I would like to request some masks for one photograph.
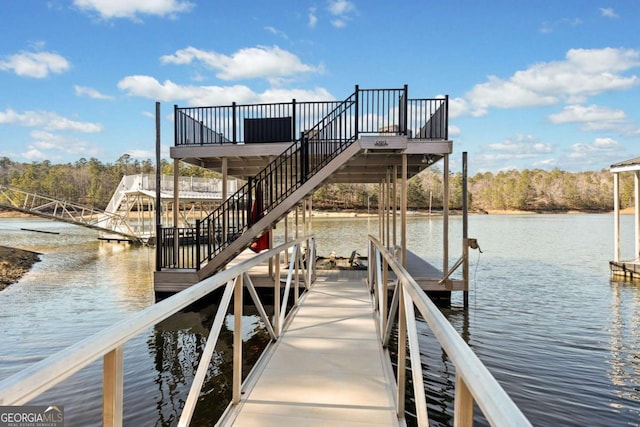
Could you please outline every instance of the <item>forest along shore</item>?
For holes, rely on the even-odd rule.
[[[28,272],[34,263],[40,261],[40,254],[38,253],[22,249],[0,246],[0,291],[4,289],[8,286],[20,280],[24,274]]]

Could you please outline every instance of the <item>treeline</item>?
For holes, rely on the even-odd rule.
[[[0,184],[21,190],[49,196],[59,199],[78,203],[100,209],[104,209],[107,205],[123,176],[139,174],[156,174],[155,164],[150,160],[142,160],[132,159],[129,155],[125,154],[114,163],[103,163],[96,158],[86,159],[82,158],[74,163],[60,164],[52,164],[48,161],[25,163],[14,162],[6,157],[0,157]],[[180,163],[180,176],[209,177],[216,177],[220,174],[200,168]],[[161,166],[162,173],[166,175],[173,175],[173,163],[163,160]]]
[[[524,171],[513,170],[494,174],[489,172],[477,174],[468,178],[468,206],[471,211],[482,212],[497,210],[517,210],[537,212],[596,211],[608,211],[613,209],[613,176],[608,170],[573,173],[555,169],[548,171],[538,169]],[[315,208],[338,209],[370,209],[378,205],[378,185],[366,184],[328,184],[316,191],[313,201]],[[430,168],[409,180],[407,192],[409,209],[421,210],[428,209],[441,210],[443,206],[443,174],[435,168]],[[462,209],[462,176],[460,172],[449,176],[450,209]],[[633,206],[634,200],[633,196],[634,186],[631,174],[626,180],[623,173],[620,185],[621,208]]]
[[[471,211],[512,210],[559,212],[572,210],[587,211],[604,211],[613,209],[613,177],[609,171],[571,173],[557,169],[551,171],[526,169],[521,171],[512,170],[495,174],[489,172],[477,174],[468,178],[469,207]],[[114,164],[104,163],[94,158],[78,160],[74,163],[52,164],[48,161],[29,163],[14,162],[5,157],[0,158],[0,184],[61,199],[80,203],[102,209],[106,207],[116,187],[124,175],[155,174],[155,164],[150,160],[139,161],[123,154]],[[377,184],[328,184],[314,192],[313,203],[315,209],[377,209],[379,197]],[[443,205],[443,175],[437,168],[431,168],[414,177],[408,182],[408,204],[410,209],[423,210],[430,209],[441,210]],[[460,172],[449,176],[450,198],[450,209],[460,209],[462,205],[462,177]],[[633,206],[633,178],[625,179],[623,174],[621,181],[621,208]],[[180,163],[180,176],[219,177],[217,173]],[[163,161],[161,167],[163,174],[173,175],[173,162]]]

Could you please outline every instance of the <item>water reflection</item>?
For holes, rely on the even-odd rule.
[[[155,326],[148,342],[149,353],[154,359],[156,394],[156,406],[158,413],[156,426],[168,426],[175,425],[180,416],[193,380],[218,308],[219,295],[195,304],[163,321]],[[221,416],[232,398],[233,316],[229,313],[227,318],[223,325],[205,380],[192,421],[193,425],[207,425]],[[243,378],[249,372],[269,340],[268,334],[256,315],[254,306],[245,306],[246,313],[243,319]]]
[[[611,303],[610,357],[608,373],[619,397],[630,403],[630,405],[623,405],[619,403],[611,402],[612,408],[621,411],[628,411],[640,417],[640,407],[632,404],[640,402],[640,388],[637,383],[640,376],[640,294],[637,290],[640,286],[637,282],[621,281],[611,281],[612,296]]]
[[[613,251],[610,215],[528,215],[508,217],[487,215],[470,217],[470,235],[478,238],[484,254],[471,260],[472,282],[471,307],[467,313],[457,308],[462,303],[453,296],[454,309],[442,311],[534,425],[596,425],[617,426],[638,425],[640,408],[640,284],[609,283],[608,261]],[[43,253],[42,259],[20,282],[0,292],[0,380],[112,324],[153,303],[153,249],[98,242],[94,231],[44,220],[0,220],[0,240],[5,244]],[[217,305],[215,301],[189,308],[125,344],[125,425],[175,425],[208,335]],[[421,357],[433,425],[452,425],[455,369],[424,324],[419,325]],[[56,401],[64,405],[70,425],[97,425],[100,419],[101,364],[99,360],[35,401],[46,404]],[[194,417],[204,426],[220,414],[230,397],[230,355],[232,318],[229,314]],[[313,230],[317,237],[320,256],[334,250],[340,255],[348,255],[354,250],[366,254],[366,229],[377,234],[377,220],[353,218],[344,220],[314,219]],[[410,249],[440,266],[442,218],[410,218],[407,235]],[[257,358],[268,337],[254,313],[249,310],[243,323],[244,347],[250,363]],[[451,217],[450,261],[459,257],[459,218]],[[20,227],[60,232],[60,236],[20,231]],[[632,228],[633,216],[621,218]],[[483,425],[487,422],[478,417],[476,424]]]

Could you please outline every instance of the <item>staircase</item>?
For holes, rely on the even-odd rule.
[[[353,157],[361,151],[360,138],[366,135],[395,135],[407,139],[408,123],[414,122],[414,115],[408,114],[408,109],[412,108],[407,97],[407,87],[399,89],[359,89],[357,85],[355,92],[338,104],[312,127],[304,132],[279,156],[272,161],[209,215],[196,223],[195,227],[161,227],[159,233],[157,261],[157,272],[173,272],[181,274],[180,280],[194,283],[214,274],[275,224],[301,201],[321,185]],[[203,132],[204,123],[201,119],[198,123],[200,131],[192,134],[211,135],[222,135],[216,131],[208,128]],[[195,119],[182,117],[183,113],[177,110],[176,123],[182,125]],[[424,124],[434,118],[432,110],[420,123]]]

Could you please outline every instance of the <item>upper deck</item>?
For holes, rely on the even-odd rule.
[[[287,102],[268,104],[235,104],[224,106],[175,108],[175,146],[169,150],[172,158],[242,179],[247,179],[256,175],[272,160],[306,137],[312,142],[318,140],[336,144],[360,139],[362,150],[351,158],[344,167],[334,173],[326,182],[349,183],[377,183],[386,176],[388,167],[400,166],[403,154],[407,155],[408,176],[413,176],[451,152],[453,143],[448,139],[448,97],[409,99],[407,86],[400,89],[361,89],[356,85],[356,91],[344,101]]]

